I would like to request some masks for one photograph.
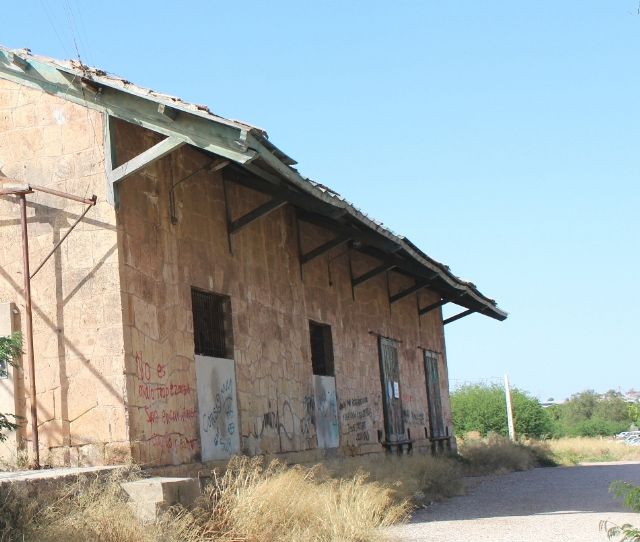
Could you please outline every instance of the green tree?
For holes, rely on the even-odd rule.
[[[562,419],[566,425],[574,425],[578,423],[592,418],[600,397],[594,390],[587,390],[572,395],[569,400],[562,405]]]
[[[555,408],[552,414],[555,420],[556,431],[554,431],[554,436],[606,436],[615,434],[628,429],[632,421],[629,408],[621,393],[611,390],[601,395],[592,390],[587,390],[573,395],[569,400]]]
[[[451,394],[451,403],[454,426],[457,432],[462,434],[472,431],[477,431],[484,436],[491,432],[505,436],[509,434],[506,413],[506,401],[503,389],[499,386],[472,385],[463,387]],[[512,391],[512,403],[516,435],[521,436],[539,438],[550,434],[552,430],[551,420],[538,400],[521,390],[516,389]]]
[[[15,333],[8,337],[0,337],[0,373],[6,374],[10,365],[15,367],[15,360],[22,352],[22,338],[19,333]],[[7,436],[5,432],[8,430],[14,430],[19,426],[10,419],[16,420],[15,415],[10,413],[0,413],[0,442],[6,440]]]
[[[640,401],[632,404],[628,404],[628,411],[629,417],[633,424],[640,427]]]
[[[628,425],[632,421],[629,417],[629,413],[628,404],[621,393],[613,390],[610,390],[601,397],[597,404],[592,418],[618,422],[624,422]]]

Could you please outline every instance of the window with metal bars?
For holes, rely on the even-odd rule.
[[[334,376],[334,360],[332,340],[331,327],[325,324],[321,324],[309,321],[311,352],[311,358],[313,370],[313,374],[325,376]]]
[[[195,354],[205,356],[221,358],[233,358],[233,340],[231,324],[231,304],[228,296],[211,293],[196,289],[192,289],[192,304]]]

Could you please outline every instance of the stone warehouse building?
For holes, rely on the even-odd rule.
[[[42,465],[106,464],[130,460],[157,466],[226,459],[232,454],[282,453],[292,460],[313,460],[327,453],[346,454],[424,449],[447,444],[452,436],[443,324],[475,312],[503,321],[506,315],[493,301],[422,252],[406,238],[398,237],[322,185],[300,176],[292,159],[272,144],[263,130],[219,117],[203,107],[151,91],[76,62],[62,62],[0,47],[0,261],[0,334],[28,330],[20,203],[25,203],[33,322],[33,350],[27,346],[21,369],[6,368],[0,380],[0,412],[17,412],[26,422],[2,445],[5,458],[36,457],[36,448]],[[441,307],[450,301],[463,308],[459,315],[443,321]],[[25,359],[33,352],[33,374]],[[56,248],[40,269],[34,269]]]

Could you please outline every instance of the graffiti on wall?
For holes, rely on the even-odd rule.
[[[185,422],[191,422],[196,419],[197,415],[196,409],[192,406],[175,406],[180,404],[179,399],[184,399],[195,395],[195,388],[188,382],[182,380],[178,377],[170,377],[167,370],[167,364],[157,361],[149,361],[144,358],[142,352],[137,352],[135,357],[136,369],[134,387],[138,405],[143,412],[140,422],[142,433],[146,435],[146,439],[154,448],[171,451],[184,450],[194,453],[198,449],[197,440],[183,431],[182,427]]]
[[[313,375],[311,390],[300,400],[295,401],[289,397],[279,397],[274,405],[269,401],[267,410],[254,418],[253,426],[248,433],[242,435],[243,449],[246,453],[262,453],[262,439],[274,439],[280,452],[317,447],[322,448],[334,448],[339,446],[340,431],[335,384],[335,377]]]
[[[196,355],[196,377],[200,425],[201,448],[203,461],[226,459],[239,451],[240,443],[238,428],[238,418],[234,361],[229,359],[215,358]]]
[[[339,431],[338,413],[336,395],[335,377],[327,376],[313,375],[313,381],[315,412],[315,426],[317,437],[318,448],[335,448],[339,446]]]
[[[426,417],[424,412],[420,410],[416,410],[409,408],[403,408],[402,411],[403,420],[406,425],[426,425]]]
[[[364,396],[363,397],[351,398],[340,402],[339,407],[341,417],[343,432],[347,438],[353,441],[357,444],[365,444],[372,441],[373,425],[373,414],[368,397]]]

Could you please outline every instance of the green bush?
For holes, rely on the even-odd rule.
[[[603,394],[599,394],[592,390],[588,390],[572,395],[570,399],[561,404],[550,407],[548,411],[553,423],[553,429],[552,436],[556,438],[565,437],[581,437],[610,436],[629,429],[633,421],[634,411],[619,392],[611,390]]]
[[[506,401],[503,389],[497,385],[491,386],[474,385],[462,387],[451,394],[451,403],[454,427],[459,435],[473,431],[477,431],[483,436],[493,433],[504,436],[508,435],[508,429],[506,411]],[[516,434],[523,437],[540,438],[550,435],[553,429],[553,425],[549,416],[538,400],[515,388],[512,392],[512,404]]]
[[[624,506],[635,512],[640,512],[640,487],[621,481],[613,481],[609,487],[609,491],[614,494],[616,498],[622,499]],[[619,542],[640,542],[640,529],[630,524],[619,525],[606,521],[600,521],[600,529],[605,531],[609,539],[620,537]]]
[[[8,337],[0,337],[0,372],[5,376],[9,366],[16,366],[14,361],[22,352],[22,338],[20,333],[15,333]],[[7,437],[4,432],[14,430],[19,426],[9,418],[17,419],[13,413],[0,413],[0,442],[4,441]]]
[[[567,436],[580,437],[585,437],[608,436],[617,434],[628,429],[629,424],[624,422],[619,422],[602,419],[591,419],[578,422],[572,426],[568,427],[565,433]]]

